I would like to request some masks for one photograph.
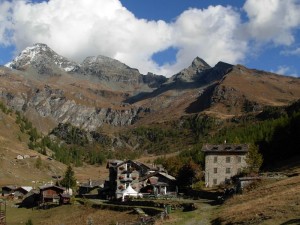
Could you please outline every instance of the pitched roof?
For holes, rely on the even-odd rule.
[[[7,186],[3,186],[2,189],[7,189],[14,190],[18,187],[17,186],[9,185]]]
[[[122,162],[118,164],[114,167],[118,167],[125,164],[131,162],[129,163],[133,163],[139,166],[144,166],[148,168],[149,169],[151,168],[147,165],[143,163],[136,161],[131,160],[127,160],[125,161],[120,161]]]
[[[15,190],[22,189],[26,191],[29,192],[33,189],[31,186],[22,186],[20,187],[19,187]]]
[[[156,171],[154,172],[149,174],[143,177],[141,177],[140,176],[139,181],[142,181],[150,178],[154,176],[160,175],[165,177],[170,180],[175,181],[176,181],[176,178],[164,172]]]
[[[53,185],[49,184],[48,185],[40,186],[39,189],[42,190],[50,188],[54,187],[52,188],[60,189],[64,191],[65,189],[65,188]]]
[[[204,146],[203,144],[202,151],[205,152],[213,152],[218,153],[223,152],[240,153],[238,152],[244,153],[248,152],[249,146],[246,144],[222,144],[218,145],[206,144]]]

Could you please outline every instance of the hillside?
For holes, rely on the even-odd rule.
[[[45,183],[56,181],[55,176],[63,176],[67,167],[66,165],[40,153],[34,150],[29,149],[28,145],[30,136],[23,132],[21,132],[19,124],[16,123],[16,115],[12,112],[4,112],[0,109],[0,168],[2,168],[0,174],[0,186],[5,185],[20,185],[39,186]],[[104,181],[107,178],[108,172],[105,166],[96,166],[84,164],[80,167],[74,168],[75,174],[78,181],[85,182],[91,178]],[[17,156],[25,156],[26,154],[32,158],[17,159]],[[38,157],[42,158],[40,162],[39,161]]]
[[[28,149],[27,143],[28,141],[28,135],[21,132],[19,128],[15,122],[16,119],[13,113],[6,114],[0,111],[0,165],[1,169],[0,178],[0,185],[6,185],[10,184],[19,185],[39,185],[43,182],[50,182],[56,174],[61,175],[63,174],[66,166],[54,160],[48,160],[46,156],[40,154],[35,151]],[[32,158],[21,159],[17,159],[18,154],[22,156],[27,155],[31,156]],[[32,156],[41,156],[41,161],[40,165],[37,165],[38,158]],[[37,183],[33,183],[34,180]]]
[[[237,195],[230,199],[222,206],[220,212],[218,213],[219,219],[216,220],[221,224],[299,224],[300,200],[300,172],[299,157],[297,163],[293,168],[289,169],[288,174],[293,175],[293,176],[283,179],[271,179],[260,183],[258,187],[242,195]]]

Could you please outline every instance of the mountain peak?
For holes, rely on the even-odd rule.
[[[97,64],[95,63],[100,64],[120,64],[125,65],[125,64],[117,60],[106,56],[99,55],[97,56],[90,56],[86,58],[83,62],[83,64]]]
[[[178,73],[173,76],[172,80],[181,80],[187,82],[193,82],[200,73],[211,68],[212,67],[208,64],[201,58],[197,56],[192,62],[190,66],[184,69]]]
[[[192,68],[203,69],[211,68],[210,67],[210,65],[206,63],[203,59],[197,56],[193,61],[191,65]]]
[[[33,67],[38,68],[42,66],[51,67],[58,67],[68,72],[73,70],[77,67],[77,63],[73,62],[70,61],[64,57],[59,55],[51,49],[48,45],[41,43],[37,43],[32,46],[26,48],[12,61],[6,64],[5,66],[14,69],[18,69],[23,68],[30,65]],[[39,73],[41,72],[40,70]]]

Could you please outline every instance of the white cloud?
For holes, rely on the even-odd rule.
[[[143,73],[150,71],[162,74],[172,75],[190,64],[193,58],[199,56],[213,64],[220,60],[235,63],[243,59],[246,46],[246,42],[238,40],[234,37],[235,28],[240,24],[239,16],[233,9],[220,6],[212,7],[203,10],[191,9],[184,12],[172,23],[167,23],[163,21],[149,21],[137,18],[123,6],[119,0],[53,0],[36,4],[22,0],[11,3],[12,27],[1,25],[1,29],[12,28],[13,36],[10,40],[16,47],[18,52],[24,48],[38,42],[46,43],[58,53],[77,61],[81,61],[87,56],[100,54],[115,58],[131,66],[139,69]],[[151,59],[153,54],[164,50],[170,47],[178,48],[177,61],[174,65],[164,65],[160,67]],[[7,8],[1,7],[1,11],[8,12]],[[7,40],[1,36],[2,43]]]
[[[300,56],[300,48],[295,48],[297,49],[290,50],[286,50],[281,52],[282,54],[287,55],[296,55]]]
[[[271,71],[277,74],[289,76],[295,77],[299,77],[298,76],[293,69],[288,66],[282,65],[280,67],[279,65],[276,71]]]
[[[191,9],[182,13],[172,26],[174,30],[174,45],[178,47],[179,51],[177,55],[177,64],[174,65],[175,70],[182,68],[191,63],[196,54],[212,65],[216,64],[219,61],[225,61],[231,63],[241,62],[244,58],[247,47],[247,42],[243,40],[240,40],[237,34],[240,26],[240,18],[239,14],[229,7],[216,6],[214,7],[210,6],[209,8],[203,10],[197,9]]]
[[[299,27],[300,23],[300,4],[299,0],[247,0],[244,6],[244,9],[249,17],[249,21],[246,25],[246,30],[248,35],[258,41],[267,42],[272,42],[278,45],[291,45],[295,40],[293,33],[293,29]]]
[[[9,2],[0,2],[0,44],[5,45],[5,46],[11,44],[9,31],[11,29],[10,14],[9,9],[10,11],[11,3]]]
[[[17,53],[26,47],[38,42],[45,43],[60,54],[76,61],[82,61],[85,57],[95,55],[105,55],[119,60],[132,67],[138,68],[142,73],[152,72],[169,76],[188,66],[195,57],[199,56],[212,65],[220,61],[232,63],[242,63],[243,59],[251,52],[249,48],[249,41],[254,39],[259,42],[273,42],[279,45],[288,45],[294,42],[293,30],[300,25],[299,13],[300,8],[298,0],[247,0],[243,8],[249,17],[249,21],[243,24],[240,19],[240,12],[233,8],[220,6],[211,6],[205,9],[191,9],[187,10],[177,17],[173,22],[169,23],[162,21],[150,21],[137,18],[121,4],[121,0],[51,0],[40,3],[33,3],[28,0],[21,0],[9,1],[0,2],[0,44],[11,44],[16,46]],[[152,60],[152,55],[165,50],[171,47],[178,49],[175,63],[160,66]]]

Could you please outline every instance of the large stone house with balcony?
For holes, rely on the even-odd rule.
[[[201,148],[205,155],[205,183],[207,187],[211,187],[219,185],[224,183],[232,177],[240,173],[243,169],[247,167],[247,164],[245,160],[249,147],[247,144],[228,144],[214,145],[206,144]]]
[[[161,166],[147,165],[143,163],[131,160],[124,161],[116,160],[109,160],[107,164],[107,169],[109,169],[109,179],[105,182],[104,186],[104,190],[108,190],[107,193],[108,197],[112,198],[113,197],[120,198],[123,190],[127,189],[129,186],[137,192],[140,193],[142,189],[149,185],[152,185],[152,191],[159,194],[163,193],[167,193],[168,187],[175,188],[175,178],[167,174]]]

